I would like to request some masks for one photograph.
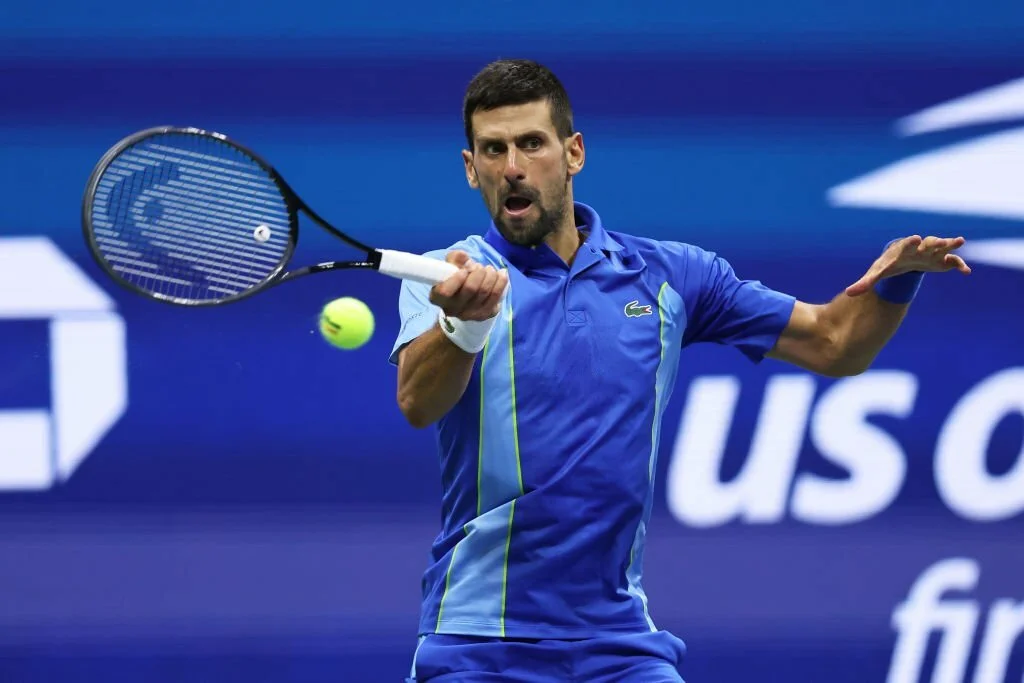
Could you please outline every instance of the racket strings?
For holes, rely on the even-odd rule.
[[[184,301],[211,301],[237,295],[263,282],[281,265],[290,247],[290,212],[271,176],[256,162],[236,148],[209,137],[172,133],[145,139],[123,151],[110,162],[99,179],[93,199],[92,225],[96,246],[109,267],[133,286],[164,297]]]

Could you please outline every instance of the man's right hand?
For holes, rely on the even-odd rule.
[[[508,275],[504,268],[500,270],[474,262],[465,251],[452,251],[446,255],[446,261],[460,268],[455,273],[431,289],[429,300],[435,305],[441,308],[447,316],[467,321],[482,321],[496,316],[500,309],[501,301],[508,284]]]

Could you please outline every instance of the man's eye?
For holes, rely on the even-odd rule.
[[[538,149],[541,145],[541,141],[538,137],[534,137],[524,140],[523,147],[527,149]]]

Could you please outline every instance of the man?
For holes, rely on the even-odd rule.
[[[910,237],[890,243],[863,277],[825,305],[811,305],[736,276],[726,260],[687,243],[655,241],[607,229],[594,209],[574,201],[572,180],[585,166],[582,134],[574,131],[569,100],[558,79],[543,66],[522,59],[490,63],[470,82],[463,105],[467,148],[462,154],[469,187],[479,190],[493,222],[488,231],[430,255],[460,266],[453,276],[432,288],[406,281],[400,295],[401,328],[390,360],[398,366],[397,403],[415,428],[436,424],[443,488],[443,521],[424,580],[419,636],[410,681],[636,681],[642,683],[678,681],[683,642],[654,626],[640,578],[662,415],[673,385],[682,348],[701,341],[733,345],[754,362],[769,356],[830,377],[862,373],[900,325],[925,271],[970,270],[954,251],[964,240]]]

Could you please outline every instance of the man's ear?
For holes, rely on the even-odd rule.
[[[462,156],[464,163],[467,182],[472,189],[479,189],[479,182],[477,172],[473,163],[473,156],[471,152],[467,150],[462,150]]]
[[[585,149],[581,132],[576,132],[566,140],[565,146],[565,150],[568,172],[570,176],[574,176],[582,170],[585,162]]]

